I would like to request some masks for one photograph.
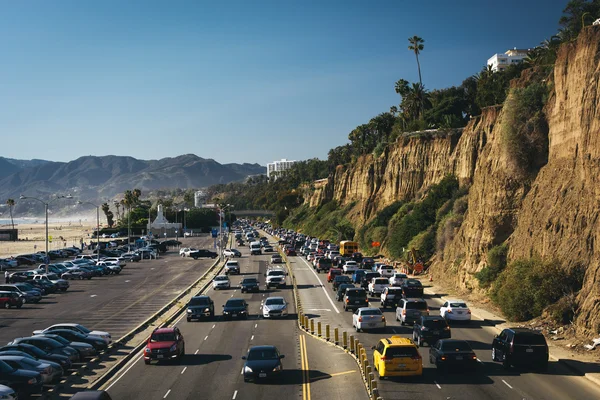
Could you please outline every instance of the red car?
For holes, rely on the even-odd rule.
[[[164,328],[158,328],[153,331],[147,342],[144,352],[144,358],[145,364],[150,364],[151,361],[156,360],[173,360],[180,362],[185,353],[185,342],[183,336],[177,327],[168,327]]]
[[[23,299],[18,293],[14,292],[0,292],[0,307],[7,309],[11,307],[21,308],[24,303]]]
[[[328,273],[327,278],[327,282],[333,282],[333,281],[337,275],[342,275],[342,269],[336,268],[331,268]]]
[[[294,248],[290,247],[288,247],[287,249],[286,247],[285,254],[288,256],[296,256],[296,252]]]

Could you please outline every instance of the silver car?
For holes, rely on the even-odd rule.
[[[379,308],[371,307],[362,307],[357,309],[353,315],[353,326],[356,330],[358,332],[362,330],[385,329],[386,325],[385,317],[382,312]]]
[[[407,323],[413,323],[417,321],[422,316],[429,316],[429,309],[427,303],[424,299],[420,298],[404,298],[406,299],[401,299],[396,310],[396,320],[401,322],[401,326]]]
[[[43,383],[49,383],[61,377],[63,372],[62,369],[59,370],[52,367],[50,364],[22,356],[0,355],[0,360],[17,369],[34,371],[40,373]]]
[[[17,400],[17,393],[11,388],[7,386],[0,384],[0,399],[13,400]]]
[[[287,303],[283,297],[268,297],[264,302],[262,309],[262,313],[264,318],[272,318],[287,317],[288,314]]]
[[[218,289],[229,289],[230,287],[230,280],[228,276],[226,275],[217,275],[213,280],[213,289],[217,290]]]

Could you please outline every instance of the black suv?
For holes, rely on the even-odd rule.
[[[240,284],[242,293],[247,292],[259,292],[259,283],[257,279],[255,278],[244,278],[241,282]]]
[[[324,257],[319,259],[318,260],[315,267],[316,271],[319,273],[322,271],[326,272],[333,267],[333,260]]]
[[[422,284],[419,280],[413,279],[406,279],[402,285],[403,296],[406,298],[422,298],[424,291]]]
[[[435,344],[440,339],[447,339],[451,338],[451,330],[446,320],[439,316],[421,316],[415,323],[413,329],[413,340],[421,347],[425,341],[431,346]]]
[[[196,296],[191,298],[187,305],[187,321],[189,322],[193,319],[211,318],[214,317],[214,303],[209,296]]]
[[[519,365],[528,366],[542,370],[546,370],[548,365],[549,354],[546,340],[542,333],[526,328],[507,328],[494,338],[492,345],[492,360],[502,362],[504,367],[508,369],[512,365],[516,366]]]
[[[369,305],[367,294],[366,290],[362,288],[348,288],[345,293],[343,302],[345,311],[351,310],[355,310],[361,307],[368,307]]]
[[[189,257],[191,257],[194,259],[202,258],[204,257],[213,259],[218,257],[218,253],[214,252],[208,250],[202,249],[201,250],[193,251],[189,253]]]

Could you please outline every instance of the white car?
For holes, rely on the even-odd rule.
[[[342,268],[344,273],[347,274],[353,273],[359,269],[358,263],[355,261],[346,261]]]
[[[379,308],[371,307],[362,307],[357,309],[353,315],[353,326],[357,332],[362,330],[379,329],[385,329],[386,325],[385,317],[382,312]]]
[[[444,303],[440,308],[440,315],[448,321],[471,321],[471,312],[467,305],[464,301],[460,300],[449,300]]]
[[[221,289],[229,289],[231,286],[230,280],[228,276],[226,275],[217,275],[213,280],[213,288],[214,290]]]
[[[395,272],[389,279],[389,282],[391,286],[400,286],[403,284],[404,280],[408,279],[408,278],[407,274]]]
[[[389,278],[393,276],[395,272],[393,266],[389,265],[382,265],[378,267],[377,272],[380,272],[381,276]]]
[[[389,287],[390,286],[389,282],[389,278],[380,277],[376,277],[371,280],[371,281],[368,286],[368,292],[370,296],[374,296],[382,293],[385,287]]]
[[[239,250],[235,249],[225,249],[223,252],[224,256],[229,257],[233,257],[231,258],[237,257],[241,257],[241,253]]]
[[[268,318],[287,317],[288,313],[287,307],[287,303],[283,297],[268,297],[265,301],[262,307],[262,313],[264,318]]]
[[[197,249],[193,248],[184,248],[180,249],[180,256],[184,257],[188,257],[189,256],[191,252],[198,251]]]
[[[46,333],[51,334],[53,330],[66,329],[74,331],[86,335],[98,336],[105,340],[108,345],[112,342],[111,335],[107,332],[101,331],[91,330],[82,325],[73,323],[62,323],[53,325],[43,330],[37,330],[33,331],[33,335],[37,335]]]

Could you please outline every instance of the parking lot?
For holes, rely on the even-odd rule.
[[[122,336],[158,310],[198,278],[215,261],[211,259],[202,259],[180,258],[178,249],[173,248],[155,260],[144,260],[137,262],[128,262],[119,275],[107,275],[87,280],[73,280],[68,292],[46,295],[38,304],[26,304],[20,309],[0,309],[0,344],[5,344],[17,337],[30,336],[35,329],[42,329],[59,322],[77,322],[90,328],[111,332],[114,341]],[[206,236],[181,239],[183,247],[212,248],[213,238]],[[15,270],[34,269],[23,266]]]

